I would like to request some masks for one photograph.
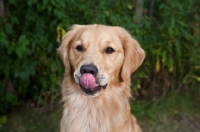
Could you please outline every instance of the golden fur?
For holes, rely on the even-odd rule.
[[[58,52],[65,66],[65,70],[64,79],[62,83],[62,93],[64,105],[64,109],[60,129],[61,132],[142,132],[135,118],[130,112],[129,100],[130,94],[130,76],[141,64],[145,56],[145,53],[136,40],[132,38],[130,34],[127,31],[120,27],[116,27],[100,25],[74,25],[66,34],[63,39],[62,43],[58,49]],[[100,82],[103,85],[108,84],[106,89],[102,89],[93,96],[88,95],[83,92],[79,86],[77,78],[75,76],[79,76],[80,72],[80,67],[84,64],[91,64],[91,63],[97,66],[99,72],[103,77]],[[107,47],[111,47],[115,50],[112,54],[108,54],[104,51]],[[77,51],[76,46],[80,45],[85,49],[82,51]]]

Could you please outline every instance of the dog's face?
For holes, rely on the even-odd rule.
[[[96,96],[100,94],[102,89],[106,89],[110,84],[115,83],[115,84],[123,82],[129,81],[131,73],[135,71],[141,64],[144,58],[145,54],[139,45],[123,28],[99,25],[88,25],[86,26],[76,25],[68,32],[67,32],[60,47],[59,47],[58,51],[63,61],[66,68],[66,73],[65,71],[66,76],[74,76],[75,81],[86,95],[91,95]]]

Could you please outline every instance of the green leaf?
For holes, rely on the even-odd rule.
[[[0,47],[4,45],[8,46],[7,45],[8,43],[8,39],[7,41],[5,33],[0,31],[0,43],[1,43]]]
[[[180,43],[181,42],[177,41],[175,43],[175,49],[176,53],[178,60],[177,58],[179,66],[181,65],[181,59],[180,59],[182,54],[181,51]]]
[[[27,40],[25,35],[21,35],[19,38],[17,43],[17,47],[15,48],[15,52],[20,59],[21,59],[26,52],[26,46],[27,46],[29,42],[28,38]]]
[[[49,53],[51,53],[53,50],[53,43],[49,43],[48,48],[47,48]]]
[[[9,3],[14,4],[12,5],[16,4],[16,0],[9,0]]]
[[[7,122],[7,117],[6,116],[2,116],[0,119],[0,127]]]
[[[15,95],[11,93],[6,93],[6,101],[12,104],[13,105],[15,105],[17,101],[17,99],[16,95]]]
[[[13,32],[12,25],[10,23],[6,23],[5,26],[6,32],[7,34],[11,34]]]
[[[192,77],[196,79],[196,80],[200,82],[200,76],[193,75]]]

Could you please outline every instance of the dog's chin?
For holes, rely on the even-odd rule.
[[[92,96],[96,96],[100,95],[98,94],[102,89],[106,89],[107,85],[108,84],[106,84],[102,86],[99,85],[94,88],[87,88],[83,87],[80,83],[79,85],[81,89],[86,95]]]

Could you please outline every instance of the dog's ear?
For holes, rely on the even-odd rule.
[[[125,29],[117,27],[118,29],[118,34],[121,42],[123,46],[124,52],[124,58],[120,73],[121,75],[121,79],[122,81],[129,80],[131,75],[142,63],[145,57],[145,53],[144,51],[139,44]]]
[[[64,36],[62,40],[62,43],[61,44],[57,50],[57,51],[60,56],[63,63],[65,67],[65,75],[68,76],[70,74],[71,70],[71,66],[69,60],[69,51],[70,45],[73,40],[75,35],[78,30],[84,27],[83,25],[73,25],[70,29]]]

